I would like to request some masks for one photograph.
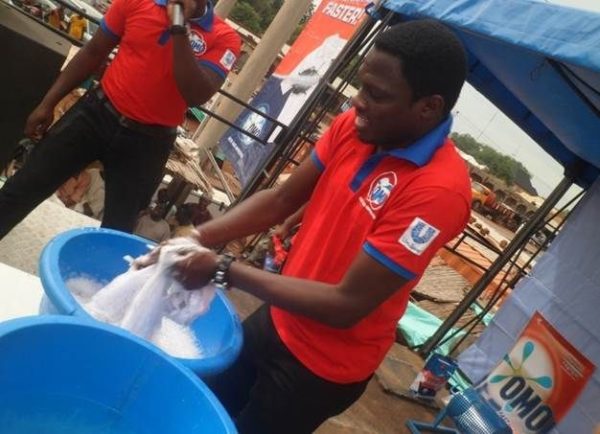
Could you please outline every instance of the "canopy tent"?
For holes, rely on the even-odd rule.
[[[577,169],[579,174],[574,180],[583,187],[589,186],[599,173],[600,163],[600,56],[600,14],[562,6],[529,0],[384,0],[381,6],[396,13],[400,20],[431,18],[441,21],[453,29],[462,40],[468,52],[469,73],[468,82],[485,96],[553,157],[567,169]]]
[[[451,27],[462,40],[468,52],[469,82],[503,112],[567,170],[567,175],[535,213],[535,219],[542,220],[570,184],[570,177],[583,187],[588,187],[598,177],[600,162],[600,14],[533,0],[384,0],[381,6],[395,13],[394,19],[434,18]],[[600,204],[600,180],[590,190],[573,220],[553,243],[529,276],[519,283],[482,336],[458,358],[461,369],[475,384],[485,378],[492,368],[511,358],[508,354],[534,312],[539,311],[571,347],[597,365],[600,352],[600,332],[596,322],[598,257],[594,253],[598,246],[597,215]],[[545,402],[556,402],[554,420],[560,423],[553,432],[591,432],[598,423],[598,398],[600,391],[600,374],[596,373],[579,395],[564,384],[554,368],[555,384],[545,390]],[[456,320],[533,232],[537,222],[530,222],[519,232],[423,348],[426,353],[439,343]],[[491,391],[495,404],[513,419],[525,418],[528,413],[515,400],[505,406]],[[526,368],[535,382],[544,376],[535,371],[544,363],[533,363]],[[527,357],[524,352],[518,368],[521,373]],[[501,377],[491,375],[490,384]],[[581,269],[587,262],[586,275]]]

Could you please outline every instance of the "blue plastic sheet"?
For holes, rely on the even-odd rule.
[[[397,13],[400,19],[432,18],[442,21],[456,32],[466,46],[469,57],[469,82],[499,108],[562,165],[568,168],[584,161],[577,183],[588,187],[597,176],[600,165],[600,147],[595,145],[600,134],[600,41],[600,14],[531,0],[384,0],[383,6]]]
[[[405,313],[399,322],[398,327],[410,348],[414,348],[424,344],[426,340],[434,334],[440,326],[442,322],[439,318],[411,302],[409,302]],[[465,333],[462,331],[455,335],[456,330],[452,329],[447,336],[453,335],[453,337],[443,344],[436,348],[435,352],[443,355],[447,355],[454,345]]]

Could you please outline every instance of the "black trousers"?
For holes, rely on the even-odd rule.
[[[162,177],[163,170],[175,138],[172,133],[161,136],[152,136],[134,131],[122,125],[117,118],[94,93],[90,92],[81,98],[48,132],[32,152],[25,164],[13,177],[9,178],[0,192],[0,239],[4,236],[39,204],[53,193],[66,181],[94,161],[99,160],[104,164],[105,184],[105,208],[102,226],[128,232],[133,230],[138,212],[148,204]]]
[[[264,305],[244,321],[244,345],[240,356],[233,366],[224,372],[207,380],[207,384],[220,400],[235,422],[240,434],[305,434],[312,433],[326,420],[344,411],[362,395],[370,379],[350,384],[337,384],[318,377],[306,368],[289,351],[279,337],[273,325],[268,304]]]

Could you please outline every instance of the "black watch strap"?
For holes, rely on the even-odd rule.
[[[187,35],[188,31],[187,26],[183,25],[173,25],[169,28],[169,32],[173,35]]]
[[[234,256],[230,254],[225,254],[220,256],[217,262],[217,268],[213,277],[212,282],[218,289],[226,290],[229,286],[228,278],[229,276],[229,269],[231,265],[235,260]]]

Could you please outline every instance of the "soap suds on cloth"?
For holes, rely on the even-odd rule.
[[[87,276],[74,276],[65,282],[75,298],[90,315],[101,321],[124,328],[141,337],[150,341],[172,356],[180,358],[202,358],[202,349],[190,325],[193,320],[207,311],[215,295],[215,288],[211,285],[192,291],[185,290],[178,281],[172,277],[170,269],[176,261],[205,248],[188,239],[175,239],[161,249],[161,253],[157,263],[140,270],[130,269],[105,285]]]

